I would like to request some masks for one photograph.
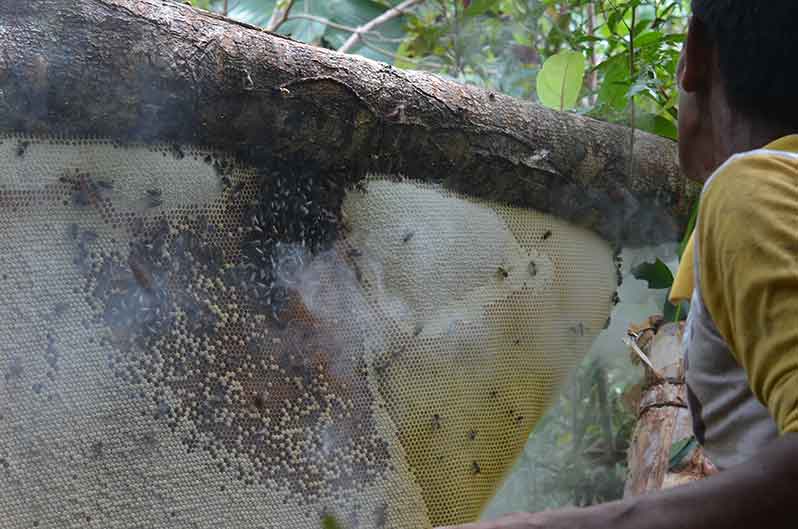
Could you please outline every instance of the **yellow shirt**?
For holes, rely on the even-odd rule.
[[[685,301],[689,301],[691,297],[695,282],[694,273],[694,235],[691,235],[685,247],[671,290],[669,298],[670,302],[674,304]]]
[[[686,247],[672,290],[671,299],[676,301],[690,298],[694,283],[694,245],[697,238],[700,251],[701,292],[705,304],[723,338],[729,345],[736,360],[745,370],[752,392],[766,406],[781,432],[798,432],[798,159],[763,154],[741,158],[718,173],[702,197],[697,228]],[[798,134],[781,138],[764,148],[798,153]]]

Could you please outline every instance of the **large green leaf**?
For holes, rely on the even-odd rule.
[[[313,44],[323,44],[334,49],[339,48],[350,37],[351,32],[336,28],[324,23],[323,19],[337,25],[352,28],[357,28],[376,18],[391,7],[374,0],[304,0],[295,2],[290,14],[294,19],[287,21],[279,28],[279,32],[300,41]],[[399,16],[383,24],[366,38],[371,46],[360,43],[349,51],[377,60],[393,62],[402,38],[406,35],[404,28],[405,16]],[[238,0],[230,3],[229,17],[240,21],[259,26],[266,26],[276,4],[276,0]],[[217,11],[221,8],[219,0],[214,0],[211,4]],[[301,17],[310,16],[316,20]]]
[[[581,53],[572,51],[563,51],[549,58],[544,64],[537,78],[537,93],[542,104],[550,108],[561,110],[567,110],[575,107],[581,90],[585,72],[585,58]]]
[[[627,107],[628,101],[627,94],[631,85],[630,81],[629,62],[627,55],[618,55],[603,62],[598,68],[605,74],[598,95],[597,103],[604,106],[608,109],[615,111],[622,111]]]
[[[654,262],[647,262],[635,267],[632,271],[633,276],[637,279],[647,281],[649,289],[667,289],[671,287],[673,283],[674,277],[671,271],[662,260],[658,259]]]
[[[479,16],[496,7],[497,3],[496,0],[473,0],[465,11],[466,16]]]
[[[639,112],[636,116],[635,126],[639,129],[654,134],[674,140],[677,140],[677,127],[674,121],[663,115],[656,115],[644,112]]]
[[[265,26],[270,20],[276,1],[274,0],[240,0],[235,2],[229,2],[230,8],[229,7],[228,17],[239,21],[258,26]],[[216,1],[211,3],[218,11],[220,2]]]
[[[289,34],[292,38],[306,43],[315,44],[321,44],[323,38],[328,30],[328,26],[322,22],[298,18],[287,22],[279,29],[280,33]],[[327,0],[309,0],[306,2],[295,2],[294,6],[290,14],[291,16],[298,15],[309,15],[334,22],[330,16],[330,2]],[[307,5],[307,11],[304,10]]]

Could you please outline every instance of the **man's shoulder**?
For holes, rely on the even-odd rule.
[[[751,215],[757,217],[780,211],[789,210],[791,204],[798,209],[798,152],[785,151],[764,148],[734,155],[717,169],[706,183],[702,195],[702,216],[721,216],[728,220],[730,216],[750,219]]]

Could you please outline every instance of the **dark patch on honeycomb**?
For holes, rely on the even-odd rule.
[[[109,222],[113,214],[113,208],[110,197],[112,186],[110,188],[107,180],[99,179],[96,180],[90,175],[77,169],[66,173],[58,179],[62,187],[68,190],[69,194],[69,198],[63,201],[64,205],[70,203],[76,207],[83,208],[92,208],[98,210],[104,222]]]
[[[253,304],[258,305],[260,310],[271,311],[275,319],[280,320],[280,312],[286,301],[286,292],[303,266],[307,258],[331,247],[337,238],[340,224],[341,207],[346,189],[335,183],[335,178],[320,178],[316,169],[299,161],[281,165],[282,170],[273,170],[259,176],[256,198],[243,212],[241,223],[244,229],[241,250],[241,265],[235,269],[236,279],[246,284],[251,294]],[[237,193],[234,185],[232,192]]]
[[[315,254],[332,249],[340,229],[344,189],[335,177],[323,178],[311,166],[298,162],[260,172],[254,180],[240,180],[235,160],[210,154],[203,159],[216,169],[225,208],[223,217],[202,206],[177,215],[164,213],[143,215],[116,212],[111,186],[101,185],[94,176],[78,171],[63,176],[59,184],[67,202],[77,208],[97,210],[102,220],[130,240],[126,251],[114,250],[102,242],[109,237],[74,223],[67,227],[67,239],[74,248],[74,264],[84,279],[85,300],[95,314],[93,323],[108,331],[101,337],[110,369],[146,402],[146,411],[179,436],[188,451],[204,450],[222,471],[246,483],[288,488],[303,502],[366,486],[390,467],[388,444],[378,435],[372,414],[373,398],[367,385],[365,360],[342,348],[330,323],[316,320],[307,310],[298,291],[300,273]],[[160,190],[148,190],[142,195],[147,210],[162,204]],[[53,369],[57,369],[57,342],[54,338],[46,354]],[[172,146],[163,152],[179,160],[189,154]]]

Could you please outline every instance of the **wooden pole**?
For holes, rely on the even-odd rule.
[[[661,317],[653,317],[643,325],[631,330],[640,336],[636,343],[648,357],[654,369],[644,364],[645,376],[639,398],[635,399],[638,419],[628,454],[629,475],[625,490],[625,496],[634,496],[683,484],[701,479],[714,472],[714,467],[694,440],[691,417],[687,404],[681,343],[683,326],[674,323],[664,324]]]

